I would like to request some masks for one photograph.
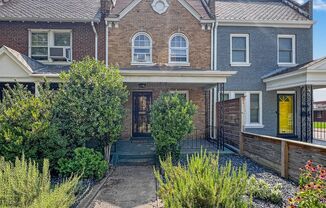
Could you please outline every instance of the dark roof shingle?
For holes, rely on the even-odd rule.
[[[100,0],[62,0],[58,1],[54,0],[11,0],[7,2],[0,6],[0,20],[25,21],[41,21],[58,22],[81,22],[100,21]]]

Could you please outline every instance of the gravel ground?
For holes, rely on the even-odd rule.
[[[297,185],[289,180],[285,180],[275,173],[261,166],[249,159],[248,158],[237,155],[221,155],[220,158],[220,164],[224,164],[229,160],[231,160],[233,165],[237,167],[241,166],[246,163],[247,165],[247,170],[250,174],[255,175],[256,178],[265,180],[268,184],[273,185],[280,183],[282,184],[282,188],[283,204],[281,205],[277,205],[263,201],[259,200],[254,200],[254,206],[258,208],[273,208],[286,207],[286,205],[288,198],[293,197],[293,196],[296,191]]]

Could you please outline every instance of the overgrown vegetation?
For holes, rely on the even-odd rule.
[[[40,89],[40,94],[37,98],[33,94],[20,84],[16,84],[13,88],[8,87],[3,91],[4,95],[3,99],[0,103],[0,153],[5,159],[14,161],[16,156],[21,155],[24,151],[25,156],[39,162],[46,158],[50,159],[51,166],[55,166],[56,161],[67,153],[66,140],[60,133],[56,124],[52,122],[52,112],[53,94],[48,89]]]
[[[82,147],[80,148],[76,148],[74,151],[74,155],[72,159],[61,158],[58,163],[59,171],[60,174],[64,176],[69,176],[73,174],[77,174],[82,176],[84,178],[91,178],[98,179],[103,178],[108,168],[108,164],[106,160],[104,160],[103,155],[99,152],[93,151],[95,150],[88,148]]]
[[[8,162],[2,157],[0,157],[0,207],[18,207],[41,208],[47,207],[48,208],[68,208],[74,203],[75,199],[74,190],[78,182],[78,177],[73,177],[66,181],[51,188],[50,183],[49,163],[48,160],[44,160],[43,165],[42,172],[40,172],[36,162],[30,160],[26,161],[24,156],[20,159],[16,158],[14,164]]]
[[[156,150],[158,155],[164,160],[168,154],[172,155],[173,160],[178,160],[180,153],[180,147],[179,142],[188,134],[192,132],[193,126],[193,117],[196,111],[196,106],[187,100],[182,96],[175,93],[166,93],[161,95],[153,104],[151,108],[151,133],[155,140]]]
[[[260,199],[265,201],[269,201],[273,203],[274,204],[280,204],[282,201],[282,193],[281,191],[282,185],[279,183],[273,186],[269,185],[268,183],[261,179],[257,179],[253,176],[251,176],[249,180],[248,185],[249,193],[251,193],[254,198]]]
[[[301,173],[299,183],[299,191],[296,193],[294,198],[290,198],[289,201],[291,208],[297,208],[295,207],[302,208],[326,208],[326,168],[320,165],[313,164],[313,161],[309,160],[303,169],[301,169]]]
[[[72,64],[68,73],[64,73],[60,76],[64,84],[60,88],[55,104],[54,109],[55,122],[59,124],[61,130],[67,137],[69,145],[67,146],[72,150],[83,145],[89,140],[97,140],[104,148],[105,158],[109,161],[110,149],[112,144],[119,138],[122,128],[123,115],[124,109],[123,104],[127,101],[128,93],[126,87],[123,83],[123,77],[121,76],[117,67],[112,66],[108,68],[102,63],[90,58],[86,58],[83,60]]]
[[[231,162],[228,162],[225,166],[221,167],[218,166],[218,156],[210,154],[208,155],[203,151],[188,158],[188,167],[179,165],[173,166],[171,156],[168,156],[165,161],[160,161],[164,173],[162,178],[159,171],[155,171],[155,175],[159,183],[159,187],[158,194],[164,203],[164,207],[171,208],[189,208],[198,207],[205,208],[218,207],[237,208],[250,207],[252,203],[252,198],[248,192],[248,185],[249,179],[245,165],[239,168],[233,168]]]

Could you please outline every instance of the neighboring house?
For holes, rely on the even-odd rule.
[[[314,122],[326,122],[326,101],[317,101],[319,102],[314,102],[313,104],[314,118]]]
[[[68,70],[72,60],[79,60],[86,56],[92,56],[108,64],[117,64],[120,68],[126,84],[131,93],[127,105],[122,138],[150,136],[149,114],[150,104],[163,92],[174,92],[182,94],[198,106],[198,111],[195,117],[195,128],[204,133],[208,126],[216,126],[216,101],[245,96],[245,130],[263,134],[293,137],[304,135],[307,140],[308,128],[300,124],[304,119],[311,122],[312,108],[302,102],[312,102],[311,88],[326,85],[326,59],[312,61],[312,1],[300,5],[290,0],[116,0],[93,0],[85,1],[79,0],[57,1],[27,0],[12,0],[4,2],[0,1],[0,45],[6,45],[0,49],[0,88],[5,83],[17,81],[30,84],[31,89],[46,77],[53,82],[58,82],[58,73],[63,70]]]

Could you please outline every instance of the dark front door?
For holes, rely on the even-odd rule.
[[[132,94],[133,104],[133,108],[132,119],[133,127],[132,129],[133,133],[133,137],[141,137],[150,136],[150,107],[152,100],[152,92],[133,92]]]

